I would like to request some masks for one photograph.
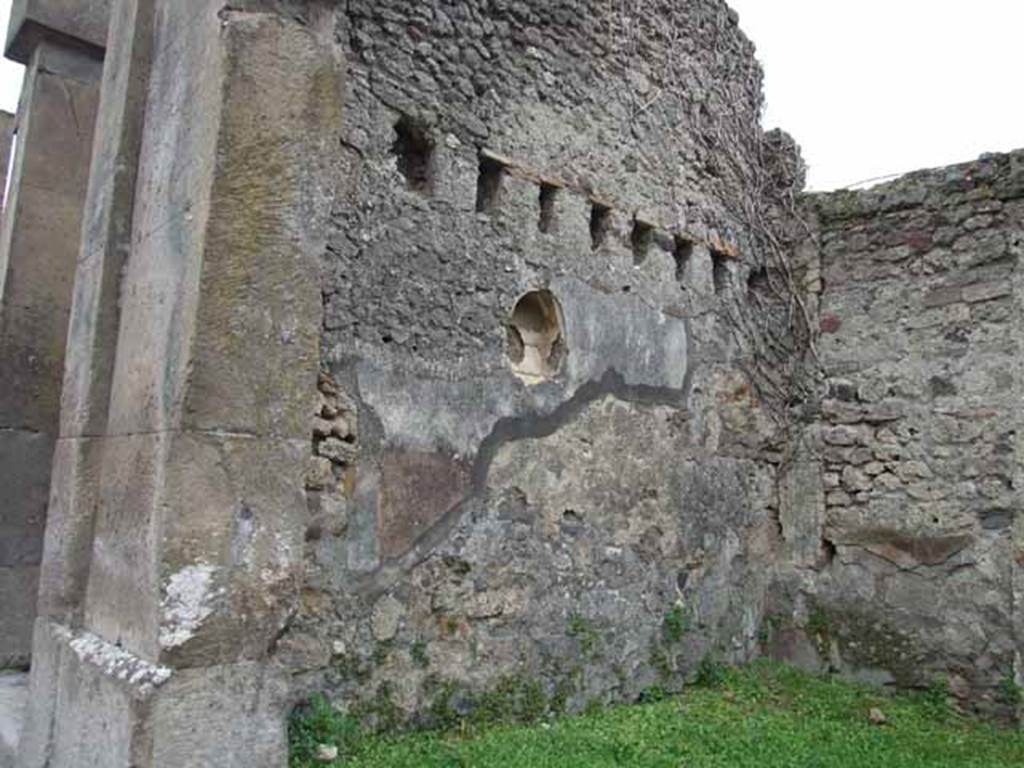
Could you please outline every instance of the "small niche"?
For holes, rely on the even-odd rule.
[[[558,373],[566,354],[561,309],[556,297],[546,289],[527,293],[516,303],[508,328],[508,355],[514,373],[527,384],[534,384],[552,378]]]
[[[630,240],[634,258],[634,264],[639,265],[643,263],[647,256],[650,248],[654,240],[654,227],[651,225],[638,220],[634,219]]]
[[[494,209],[499,201],[506,169],[505,164],[490,156],[481,153],[477,186],[476,212],[488,212]]]
[[[553,231],[555,226],[556,200],[559,191],[558,187],[552,184],[542,183],[540,187],[539,200],[539,206],[540,210],[538,224],[539,231],[543,233],[549,233]]]
[[[611,208],[596,202],[592,202],[590,220],[590,233],[592,250],[596,251],[605,243],[611,224]]]
[[[729,256],[721,252],[711,251],[712,264],[713,286],[716,294],[722,294],[731,288],[733,279],[732,274],[731,260]]]
[[[404,114],[396,123],[394,128],[396,136],[391,150],[397,159],[397,168],[404,178],[409,189],[424,194],[430,194],[433,182],[433,165],[435,145],[425,126]]]
[[[673,256],[676,268],[675,276],[677,281],[681,286],[685,286],[688,266],[692,257],[694,245],[692,241],[680,236],[675,236],[674,241]]]

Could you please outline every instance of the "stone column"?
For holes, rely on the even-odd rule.
[[[0,668],[28,666],[50,477],[51,458],[57,433],[66,333],[88,174],[102,63],[102,51],[61,34],[46,35],[46,29],[36,22],[30,45],[18,36],[17,17],[12,27],[21,52],[29,58],[16,122],[17,142],[0,241],[0,490],[0,614]]]
[[[311,449],[310,420],[316,398],[321,307],[319,272],[339,141],[344,65],[329,4],[312,4],[303,19],[259,11],[226,10],[222,1],[116,0],[111,10],[112,26],[72,323],[52,504],[60,512],[48,529],[42,600],[46,612],[37,622],[32,673],[32,701],[19,766],[285,766],[287,683],[268,662],[275,642],[295,609],[302,563],[305,465]]]
[[[3,185],[0,195],[0,209],[3,209],[4,197],[6,186],[7,173],[10,163],[10,154],[12,147],[15,120],[15,116],[8,112],[0,110],[0,179]]]

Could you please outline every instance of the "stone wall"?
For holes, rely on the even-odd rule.
[[[801,221],[791,205],[802,185],[802,161],[788,136],[759,129],[761,73],[736,18],[720,0],[559,0],[306,3],[299,0],[204,1],[196,9],[158,0],[24,0],[7,53],[31,58],[32,89],[64,67],[87,62],[97,138],[31,140],[23,111],[0,256],[0,477],[17,477],[0,529],[0,598],[17,619],[0,631],[0,666],[26,664],[33,615],[31,691],[17,765],[283,765],[287,711],[315,690],[376,726],[451,721],[481,707],[523,717],[678,688],[708,661],[740,663],[765,652],[885,683],[921,686],[940,680],[985,711],[1008,715],[1023,669],[1024,524],[1017,505],[1022,433],[1018,426],[1024,153],[912,176],[870,191],[807,197]],[[28,203],[51,202],[56,189],[71,198],[57,228]],[[23,102],[44,118],[53,107],[40,85]],[[100,88],[97,46],[109,38]],[[38,460],[11,440],[40,442]],[[63,245],[39,260],[34,243]],[[25,486],[27,460],[43,474]]]
[[[740,254],[749,238],[718,197],[740,194],[736,170],[757,154],[760,73],[732,14],[719,2],[680,3],[663,22],[680,37],[629,39],[608,3],[350,3],[341,30],[352,47],[340,186],[324,258],[321,404],[315,416],[304,606],[278,645],[278,659],[297,673],[296,697],[323,687],[341,704],[390,719],[469,708],[473,695],[502,686],[526,686],[554,706],[635,697],[649,686],[676,687],[705,658],[742,662],[756,652],[767,561],[777,543],[774,451],[765,449],[774,429],[741,371],[726,309],[744,301],[750,262]],[[732,141],[716,145],[714,126],[727,126]],[[683,75],[693,89],[674,88]]]
[[[790,532],[820,546],[823,558],[799,577],[806,600],[801,605],[811,636],[831,666],[882,682],[921,686],[948,679],[954,694],[987,710],[1006,711],[1014,682],[1020,682],[1020,569],[1024,559],[1024,518],[1020,515],[1022,301],[1020,260],[1024,250],[1024,153],[984,157],[976,163],[914,174],[867,191],[812,196],[807,203],[818,224],[822,268],[819,353],[828,380],[814,452],[820,472],[811,472]]]

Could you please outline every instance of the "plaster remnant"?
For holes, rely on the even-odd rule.
[[[169,649],[183,645],[192,637],[201,624],[213,611],[213,601],[220,592],[211,589],[214,574],[218,569],[211,565],[199,564],[187,566],[169,577],[164,590],[165,596],[161,604],[161,608],[163,617],[159,633],[159,641],[162,648]]]
[[[140,693],[145,694],[165,683],[174,674],[170,668],[150,663],[116,646],[89,632],[72,633],[65,628],[54,625],[54,633],[66,642],[82,662],[95,666],[108,675],[136,687]]]

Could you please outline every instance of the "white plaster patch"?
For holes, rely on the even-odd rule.
[[[88,632],[83,632],[73,635],[62,628],[56,633],[64,637],[71,648],[82,662],[96,667],[109,676],[126,682],[138,688],[141,693],[145,694],[167,681],[172,676],[172,670],[166,667],[152,664]]]
[[[177,647],[188,641],[202,623],[213,611],[212,603],[218,592],[211,589],[213,575],[217,569],[207,564],[189,565],[174,574],[167,581],[164,592],[165,596],[161,604],[162,618],[159,636],[160,646],[166,649]]]

